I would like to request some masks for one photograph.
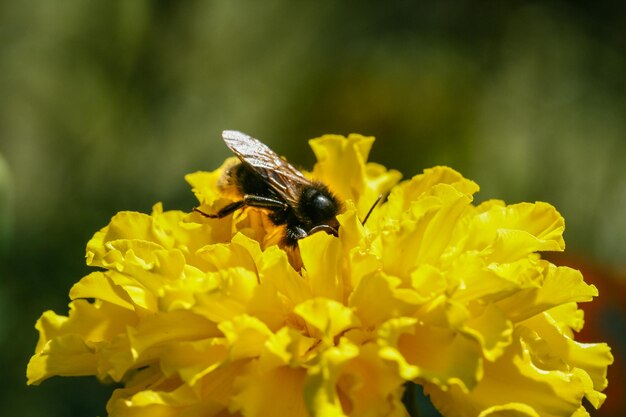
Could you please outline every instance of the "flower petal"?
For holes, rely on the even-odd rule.
[[[309,143],[317,159],[313,172],[315,177],[324,183],[332,184],[332,190],[345,200],[359,201],[359,194],[364,190],[365,184],[364,179],[365,165],[369,152],[374,141],[374,137],[367,137],[353,134],[347,138],[337,135],[325,135],[319,138],[310,140]]]
[[[75,334],[68,334],[66,335],[58,336],[49,341],[30,359],[27,369],[27,383],[30,385],[37,385],[46,379],[52,376],[80,376],[96,374],[97,359],[96,349],[88,346],[80,336]]]
[[[317,296],[336,300],[340,302],[344,300],[344,296],[343,292],[344,288],[341,270],[341,262],[342,250],[339,240],[332,236],[325,233],[316,233],[299,241],[300,252],[304,267],[303,276],[309,281],[313,296]]]
[[[407,380],[422,379],[442,387],[446,387],[453,384],[465,391],[474,387],[482,376],[482,361],[480,349],[476,343],[462,335],[448,329],[431,326],[420,323],[415,319],[403,318],[390,320],[381,327],[378,333],[378,342],[381,347],[380,354],[383,358],[396,363],[401,376]]]
[[[583,382],[576,375],[555,370],[546,370],[535,367],[531,358],[529,348],[521,338],[518,330],[514,337],[514,342],[500,358],[494,362],[484,362],[484,376],[472,391],[468,392],[454,385],[446,388],[434,383],[425,383],[425,392],[430,395],[434,404],[444,415],[471,416],[494,409],[491,407],[511,407],[511,403],[526,404],[524,412],[531,410],[543,417],[571,416],[579,407],[584,388]]]
[[[257,366],[251,366],[248,372],[236,381],[237,394],[233,397],[230,408],[231,412],[238,411],[248,417],[284,416],[303,417],[308,417],[302,394],[306,372],[301,368],[292,368],[285,366],[277,367],[261,373]]]
[[[498,307],[505,312],[513,322],[520,321],[564,303],[589,301],[598,294],[596,287],[585,283],[580,271],[565,267],[559,267],[549,264],[544,271],[543,281],[540,287],[530,288],[520,291],[498,302]]]
[[[231,361],[246,358],[258,357],[262,351],[265,342],[272,334],[265,324],[253,316],[241,315],[227,321],[222,321],[218,326],[226,338],[229,344]]]
[[[342,417],[346,416],[339,396],[337,390],[337,382],[343,367],[350,359],[355,358],[358,354],[358,348],[344,339],[344,343],[329,348],[322,352],[318,358],[318,362],[309,369],[304,388],[304,397],[307,408],[311,416],[317,416]]]
[[[323,338],[327,343],[332,345],[333,338],[346,330],[359,324],[358,320],[351,309],[336,301],[318,297],[304,302],[295,307],[294,312],[306,322],[309,333],[312,337],[316,337]]]
[[[450,243],[458,220],[469,206],[470,197],[445,184],[439,184],[433,187],[429,196],[423,196],[412,204],[408,211],[401,213],[398,223],[387,226],[382,232],[383,258],[384,267],[387,272],[399,276],[407,276],[421,264],[438,262]],[[394,203],[391,195],[389,204]]]
[[[394,317],[403,316],[411,316],[417,309],[419,305],[427,301],[427,298],[421,296],[414,290],[403,288],[398,288],[401,283],[400,279],[395,277],[389,276],[381,272],[377,272],[364,277],[352,294],[349,300],[349,306],[353,308],[356,314],[364,327],[372,327],[377,326]],[[371,300],[376,300],[374,304]]]

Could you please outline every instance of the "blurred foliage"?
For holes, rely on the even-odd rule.
[[[9,241],[11,236],[12,228],[11,222],[13,218],[12,209],[13,202],[12,201],[13,194],[12,185],[12,181],[7,164],[0,153],[0,258],[2,260],[8,248]]]
[[[85,242],[119,210],[149,211],[154,202],[163,201],[166,209],[189,210],[195,203],[182,175],[200,169],[213,170],[228,153],[219,136],[222,129],[238,129],[257,137],[294,162],[309,168],[314,160],[305,140],[321,134],[358,132],[378,137],[370,159],[401,170],[407,178],[435,164],[448,164],[483,186],[479,198],[503,198],[509,202],[543,200],[554,203],[566,218],[568,250],[617,269],[625,267],[626,145],[626,10],[621,2],[411,2],[186,1],[0,1],[0,152],[9,168],[0,170],[3,198],[12,192],[10,211],[0,208],[1,239],[5,246],[0,273],[0,351],[6,375],[0,393],[0,415],[57,416],[104,415],[103,405],[111,388],[86,379],[51,380],[36,388],[23,387],[25,365],[37,341],[33,323],[44,309],[66,312],[68,288],[87,271],[82,260]]]

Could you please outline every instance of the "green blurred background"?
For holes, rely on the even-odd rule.
[[[448,164],[482,185],[478,200],[501,198],[509,202],[544,200],[553,203],[567,219],[567,254],[561,263],[580,264],[619,297],[590,324],[595,336],[626,352],[623,298],[626,255],[626,8],[620,1],[475,2],[465,1],[411,2],[169,1],[0,1],[0,324],[1,383],[0,416],[102,416],[111,389],[90,378],[54,378],[37,387],[25,387],[25,367],[37,340],[33,322],[47,308],[66,314],[69,287],[88,271],[83,260],[85,242],[119,210],[150,211],[153,202],[163,201],[166,209],[189,210],[195,202],[183,175],[198,170],[214,170],[229,153],[219,137],[223,129],[237,129],[256,136],[296,164],[310,168],[314,158],[305,140],[326,133],[360,133],[377,137],[370,159],[400,170],[406,178],[436,164]],[[608,403],[603,416],[619,408],[618,399]]]

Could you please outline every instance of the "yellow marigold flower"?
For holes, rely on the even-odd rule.
[[[576,270],[551,264],[537,254],[541,251],[563,251],[564,218],[549,204],[539,202],[508,205],[494,199],[474,206],[473,197],[479,186],[448,167],[436,167],[401,183],[399,173],[366,161],[373,139],[353,134],[346,138],[329,135],[310,141],[318,161],[310,175],[323,182],[345,202],[345,211],[339,217],[339,238],[319,232],[299,241],[299,251],[286,251],[275,245],[281,232],[260,210],[248,209],[222,219],[207,219],[194,212],[164,211],[158,203],[151,214],[120,212],[87,243],[87,265],[100,268],[77,282],[71,290],[68,317],[47,310],[35,324],[41,336],[27,370],[28,384],[37,384],[52,376],[94,375],[101,380],[121,382],[124,388],[115,390],[106,408],[110,416],[406,416],[402,397],[407,380],[421,385],[444,416],[584,416],[583,397],[596,409],[605,400],[606,368],[613,360],[607,344],[581,344],[573,338],[584,322],[576,303],[590,301],[598,292]],[[231,200],[217,186],[223,168],[186,176],[204,211],[213,212]],[[360,221],[379,194],[390,191],[389,198],[374,211],[365,227]]]

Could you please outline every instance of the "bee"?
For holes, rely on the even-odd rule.
[[[233,153],[239,158],[240,162],[228,168],[224,174],[225,183],[234,185],[236,192],[241,199],[225,206],[214,214],[209,214],[194,208],[197,213],[209,218],[223,218],[240,209],[250,207],[267,210],[270,221],[277,226],[285,226],[282,242],[285,246],[296,247],[298,240],[317,232],[323,231],[337,237],[339,226],[336,216],[343,211],[343,205],[339,198],[332,193],[326,185],[321,182],[308,179],[298,170],[260,141],[239,131],[225,130],[222,134],[223,140]]]

